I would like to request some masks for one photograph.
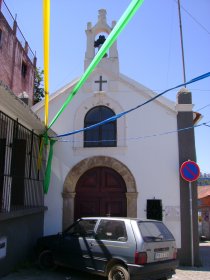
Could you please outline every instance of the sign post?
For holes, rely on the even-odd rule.
[[[193,236],[193,217],[192,198],[192,182],[197,180],[199,178],[200,174],[200,170],[198,164],[193,161],[190,160],[186,161],[181,165],[180,172],[183,179],[189,182],[189,186],[190,202],[190,221],[191,239],[191,264],[193,268],[194,266],[194,255]]]

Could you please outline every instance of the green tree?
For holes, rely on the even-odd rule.
[[[43,79],[44,71],[39,68],[36,68],[35,74],[34,85],[34,104],[39,103],[37,102],[41,101],[44,96],[44,90]]]
[[[201,173],[199,178],[198,179],[198,186],[205,186],[210,185],[210,174],[208,173]]]

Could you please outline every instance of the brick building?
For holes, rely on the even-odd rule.
[[[199,220],[199,233],[200,237],[203,236],[209,240],[210,240],[210,185],[208,186],[199,186],[198,189],[198,202]]]
[[[10,12],[4,0],[0,0],[0,66],[0,80],[11,89],[14,94],[21,98],[29,105],[33,105],[33,97],[34,79],[36,64],[36,58],[24,36],[21,31],[15,19]]]

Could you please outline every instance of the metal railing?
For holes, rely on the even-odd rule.
[[[34,53],[31,49],[27,42],[27,41],[24,36],[21,30],[17,24],[16,20],[12,15],[9,9],[4,0],[0,0],[0,11],[3,15],[7,22],[11,28],[11,29],[15,31],[15,36],[16,34],[17,39],[24,49],[25,49],[28,56],[33,65],[34,61],[35,57],[36,57]]]
[[[29,208],[40,207],[44,206],[43,182],[44,178],[44,172],[46,164],[46,152],[45,147],[43,153],[42,166],[39,172],[37,168],[37,164],[40,144],[40,137],[31,130],[27,129],[16,120],[13,119],[0,111],[0,212],[9,212]]]

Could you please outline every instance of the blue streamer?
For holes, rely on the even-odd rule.
[[[204,74],[192,79],[189,81],[176,86],[166,90],[157,95],[156,95],[152,98],[128,110],[115,115],[107,119],[93,125],[77,130],[63,134],[62,134],[55,136],[52,137],[53,139],[63,137],[69,136],[75,134],[89,130],[108,123],[112,122],[125,115],[147,104],[151,102],[168,92],[172,90],[176,89],[180,87],[185,86],[190,84],[204,79],[208,77],[210,77],[210,72],[208,72]]]
[[[118,141],[122,141],[126,140],[129,141],[142,140],[155,137],[163,136],[167,135],[184,131],[197,128],[203,126],[205,126],[210,127],[207,123],[210,123],[210,120],[209,122],[205,123],[207,122],[201,124],[184,128],[183,128],[176,130],[169,131],[157,134],[148,135],[144,136],[140,136],[127,138],[122,138],[118,139]],[[70,143],[76,142],[76,143],[80,142],[91,143],[98,142],[102,143],[105,142],[112,142],[116,140],[104,139],[102,140],[90,140],[86,141],[80,140],[57,140],[58,142],[67,143],[72,142]]]

